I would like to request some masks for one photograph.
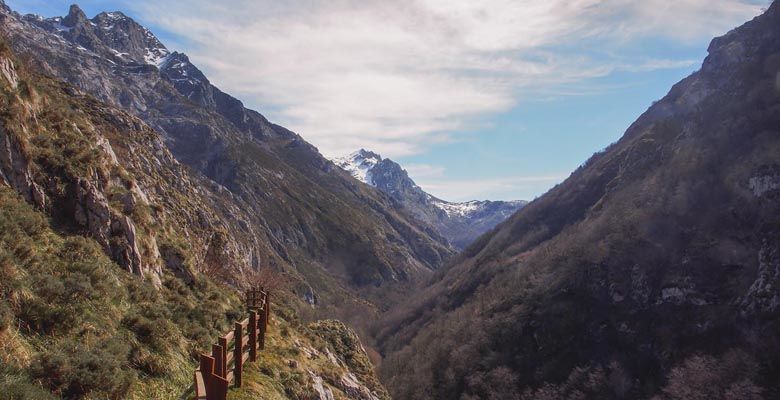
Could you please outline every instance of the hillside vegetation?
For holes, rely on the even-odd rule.
[[[198,270],[213,253],[219,253],[220,264],[232,275],[239,276],[268,266],[285,275],[300,299],[316,305],[322,314],[334,315],[358,321],[388,307],[394,295],[406,293],[411,283],[427,276],[454,252],[443,238],[377,190],[355,180],[320,155],[316,149],[297,134],[275,124],[215,87],[184,53],[170,52],[151,32],[120,12],[101,13],[90,20],[78,6],[72,6],[64,18],[49,18],[17,14],[0,2],[0,34],[31,69],[61,80],[106,104],[139,118],[154,129],[161,152],[189,170],[175,172],[191,178],[191,189],[165,206],[171,210],[193,206],[191,199],[209,199],[202,212],[187,212],[194,219],[188,228],[213,227],[222,234],[198,238],[206,243],[190,243],[187,253],[195,260],[193,267]],[[154,174],[156,155],[147,157],[153,163],[138,166],[138,176]],[[142,253],[141,264],[151,261]],[[156,54],[154,63],[145,55]]]
[[[246,378],[247,385],[281,399],[308,399],[314,389],[366,394],[366,399],[387,397],[354,333],[342,326],[331,334],[303,326],[294,311],[300,300],[289,290],[289,279],[265,267],[265,275],[226,267],[231,250],[224,242],[237,225],[216,207],[222,196],[174,160],[156,133],[138,119],[106,105],[59,81],[28,71],[4,43],[0,44],[0,281],[0,399],[177,399],[189,392],[198,352],[208,351],[212,342],[245,315],[236,287],[260,280],[276,286],[271,334],[257,373]],[[302,351],[310,348],[331,356],[304,363]],[[352,338],[347,347],[329,345],[331,336]],[[305,368],[295,368],[290,362],[297,359]]]
[[[187,286],[173,276],[164,275],[162,285],[158,287],[125,271],[109,259],[95,241],[78,235],[61,235],[52,230],[46,217],[35,210],[7,187],[0,187],[0,319],[0,334],[2,371],[0,379],[4,392],[0,398],[8,399],[83,398],[172,398],[189,385],[193,366],[192,355],[208,346],[211,340],[242,313],[237,298],[202,278]]]

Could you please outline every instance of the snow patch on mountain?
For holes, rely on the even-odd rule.
[[[72,7],[68,17],[59,17],[45,18],[36,14],[28,14],[23,18],[63,37],[74,34],[87,36],[89,41],[98,38],[110,53],[124,63],[145,63],[160,68],[169,57],[171,53],[157,38],[150,30],[138,24],[121,12],[103,12],[90,19],[80,17],[80,9]],[[78,50],[88,50],[80,45],[81,38],[66,37],[72,42],[78,46]],[[101,54],[107,61],[114,63],[111,57]],[[100,49],[91,49],[97,55],[101,55]],[[78,32],[73,29],[77,27],[81,28]]]
[[[50,23],[53,28],[58,32],[67,32],[73,29],[69,27],[62,24],[62,17],[57,17],[45,19],[38,15],[34,16],[40,21],[44,21]]]
[[[164,64],[170,53],[167,49],[163,48],[154,48],[156,49],[147,48],[144,58],[147,64],[154,65],[159,68]]]
[[[368,185],[375,186],[371,170],[383,159],[378,154],[362,149],[343,157],[339,157],[332,160],[336,165],[348,172],[355,178]]]
[[[475,213],[482,208],[485,202],[479,201],[471,201],[459,203],[454,203],[442,201],[433,201],[432,204],[446,213],[448,217],[455,217],[453,216],[465,217]]]

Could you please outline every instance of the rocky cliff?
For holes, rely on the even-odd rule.
[[[139,119],[94,100],[66,84],[20,71],[6,47],[0,59],[4,69],[2,120],[0,124],[0,181],[16,190],[29,202],[52,216],[57,225],[68,231],[87,234],[96,240],[110,257],[130,272],[159,281],[162,268],[167,268],[185,277],[191,277],[195,270],[207,268],[205,255],[232,251],[227,247],[217,245],[217,233],[240,228],[238,222],[232,219],[219,193],[203,179],[191,174],[175,160],[158,135]],[[236,276],[240,277],[243,271],[236,269]]]

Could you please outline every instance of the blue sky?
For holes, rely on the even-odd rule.
[[[186,52],[216,85],[238,97],[273,121],[297,131],[328,156],[344,155],[363,146],[399,161],[423,188],[446,200],[493,199],[533,199],[564,178],[591,155],[615,141],[633,121],[676,82],[699,68],[711,39],[759,14],[769,0],[400,0],[393,2],[378,0],[290,0],[283,2],[268,0],[189,0],[186,7],[174,0],[86,0],[79,3],[90,17],[100,11],[121,10],[152,29],[170,49]],[[50,16],[66,14],[69,2],[46,0],[5,0],[14,10]]]

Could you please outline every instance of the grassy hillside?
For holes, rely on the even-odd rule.
[[[187,285],[173,275],[164,274],[160,288],[127,272],[106,257],[96,241],[77,235],[61,235],[52,230],[49,219],[26,203],[20,196],[5,186],[0,186],[0,346],[0,399],[103,399],[176,399],[189,394],[197,354],[208,349],[215,338],[230,328],[233,321],[243,318],[242,304],[233,290],[214,284],[203,277]],[[281,294],[275,303],[265,349],[260,353],[258,362],[247,364],[243,389],[232,389],[231,399],[310,399],[317,390],[330,392],[337,399],[385,399],[390,398],[379,382],[357,336],[339,321],[322,321],[304,325],[289,304],[290,296]]]
[[[359,308],[361,317],[371,315],[391,304],[390,298],[407,292],[411,283],[436,269],[454,252],[432,228],[414,218],[379,191],[354,180],[319,154],[318,150],[295,133],[272,123],[212,85],[204,74],[182,53],[174,53],[158,66],[146,64],[141,50],[147,46],[162,47],[149,31],[121,13],[102,14],[90,21],[76,5],[70,9],[71,29],[57,30],[58,22],[30,16],[21,16],[4,5],[0,6],[0,33],[31,70],[62,80],[106,104],[139,118],[151,127],[160,147],[138,161],[150,160],[131,172],[140,180],[157,169],[157,150],[186,166],[186,171],[170,171],[172,181],[159,189],[176,188],[176,175],[187,175],[193,184],[179,191],[182,195],[163,207],[168,210],[187,209],[184,218],[171,226],[185,225],[197,239],[182,253],[192,258],[192,269],[199,269],[213,248],[225,269],[236,275],[249,274],[265,266],[283,272],[294,285],[299,298],[316,304],[319,314],[352,317]],[[151,178],[147,181],[143,191],[163,203],[166,199]],[[203,227],[220,229],[224,234],[217,237],[196,232]],[[182,241],[170,239],[168,250],[181,250]],[[125,139],[107,137],[115,151]],[[117,152],[120,165],[127,167],[127,158]],[[136,154],[134,146],[129,146],[127,156]],[[191,204],[194,198],[205,204]],[[153,222],[159,213],[151,213]]]
[[[292,306],[301,306],[290,279],[267,267],[255,272],[231,267],[237,251],[229,245],[232,232],[240,232],[240,225],[224,207],[225,195],[176,162],[155,132],[136,118],[108,106],[56,80],[29,72],[1,42],[0,46],[0,274],[0,399],[177,399],[189,392],[198,352],[207,351],[216,338],[245,316],[237,287],[258,281],[275,285],[274,316],[266,352],[245,381],[248,389],[284,399],[307,399],[312,387],[338,394],[353,391],[386,398],[354,333],[336,322],[323,322],[316,325],[334,329],[308,328],[300,323]],[[334,336],[347,338],[347,345],[336,347],[327,340]],[[314,361],[311,351],[330,355]]]
[[[105,256],[96,241],[77,235],[62,235],[51,229],[48,219],[4,185],[0,190],[0,306],[1,386],[8,389],[0,396],[5,399],[55,398],[175,398],[189,383],[193,366],[192,355],[209,345],[213,338],[240,315],[240,305],[235,296],[204,279],[185,285],[175,277],[165,273],[162,286],[158,287],[125,271]]]

